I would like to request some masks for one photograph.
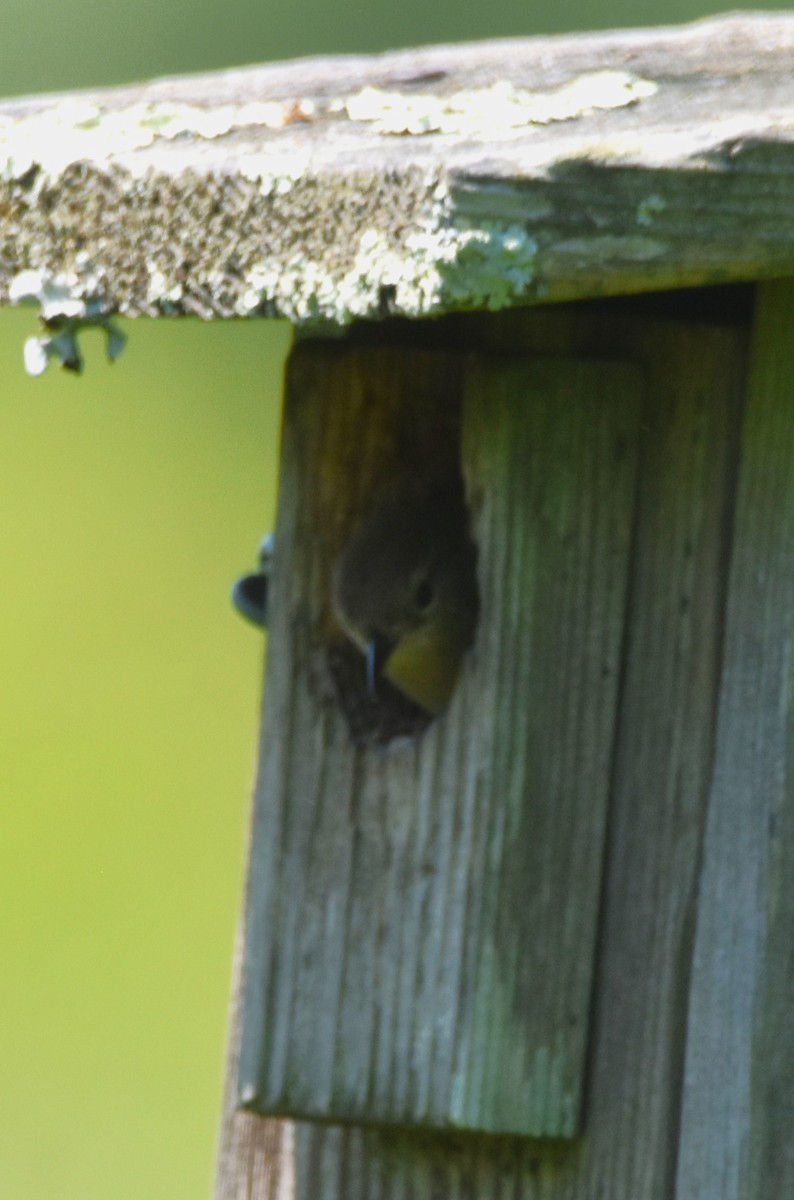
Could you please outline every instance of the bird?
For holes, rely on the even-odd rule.
[[[407,484],[373,507],[343,547],[333,574],[333,611],[344,634],[365,657],[367,690],[375,695],[383,678],[432,718],[445,711],[454,692],[465,655],[474,640],[479,611],[475,544],[469,531],[469,516],[460,479],[422,486]]]

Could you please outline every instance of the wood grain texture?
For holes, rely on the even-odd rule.
[[[233,1111],[234,1085],[228,1092],[217,1196],[226,1200],[460,1200],[669,1200],[674,1184],[689,977],[699,866],[712,752],[719,663],[725,562],[744,362],[743,328],[710,326],[704,313],[698,327],[595,306],[587,309],[505,314],[498,318],[462,317],[402,332],[437,346],[540,359],[545,356],[630,358],[643,368],[647,389],[625,661],[607,841],[607,874],[603,899],[583,1138],[572,1143],[333,1128],[259,1118]]]
[[[415,316],[772,276],[794,271],[794,104],[790,82],[794,68],[794,17],[791,13],[730,15],[678,28],[633,30],[434,47],[362,58],[311,59],[64,96],[26,98],[0,104],[0,301],[28,293],[57,313],[56,294],[64,293],[63,312],[145,314],[195,313],[201,316],[283,315],[300,324],[400,315]],[[27,268],[40,273],[36,282],[18,279]]]
[[[743,431],[713,782],[710,793],[690,995],[678,1200],[753,1200],[794,1194],[794,1149],[790,1120],[794,1109],[794,801],[794,702],[792,698],[792,638],[794,634],[794,407],[791,392],[794,351],[790,330],[794,288],[790,283],[763,288],[752,355],[748,405]]]
[[[473,498],[482,590],[481,630],[469,679],[472,692],[463,727],[486,818],[471,853],[488,865],[480,894],[468,902],[467,935],[481,941],[480,961],[471,972],[474,1004],[467,1070],[473,1128],[565,1136],[579,1128],[606,813],[615,729],[629,559],[634,523],[638,433],[644,399],[641,373],[626,364],[560,361],[500,366],[483,358],[466,371],[463,450],[464,472]],[[487,1122],[475,1116],[486,1107],[495,1113]]]
[[[346,492],[361,495],[361,474],[390,483],[388,446],[411,442],[408,471],[441,470],[440,420],[431,416],[456,372],[443,352],[340,351],[317,345],[300,349],[285,420],[284,469],[270,633],[272,654],[252,856],[240,1088],[247,1104],[261,1111],[358,1122],[411,1124],[551,1136],[574,1134],[581,1105],[603,842],[624,620],[642,394],[640,372],[622,364],[561,362],[532,367],[484,361],[464,371],[464,472],[472,498],[481,590],[480,631],[451,708],[422,738],[383,749],[354,745],[337,708],[318,689],[305,645],[324,632],[335,523]]]
[[[568,1179],[543,1194],[568,1200],[667,1200],[674,1194],[690,966],[703,833],[712,760],[722,638],[725,571],[731,523],[738,425],[745,376],[743,329],[633,317],[629,303],[615,312],[598,305],[585,311],[508,314],[487,326],[488,348],[510,346],[556,353],[562,345],[585,354],[622,352],[645,364],[649,390],[621,712],[610,819],[590,1076],[581,1160]]]

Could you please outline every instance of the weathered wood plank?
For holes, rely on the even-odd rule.
[[[290,378],[271,628],[279,653],[272,655],[252,858],[240,1088],[248,1106],[326,1120],[412,1124],[552,1136],[575,1133],[581,1104],[603,843],[634,503],[641,378],[635,367],[598,361],[521,364],[482,361],[465,370],[464,473],[472,500],[481,592],[480,631],[452,707],[420,740],[384,748],[354,745],[338,707],[319,687],[305,646],[327,637],[329,578],[344,531],[345,494],[366,503],[370,480],[390,481],[390,446],[399,446],[411,481],[424,470],[443,476],[443,454],[460,455],[460,442],[444,443],[451,386],[461,369],[446,353],[364,349],[347,352],[304,343]]]
[[[552,1143],[338,1130],[262,1119],[232,1111],[230,1091],[218,1187],[221,1200],[320,1197],[324,1200],[420,1200],[441,1195],[449,1200],[593,1200],[670,1200],[672,1151],[678,1136],[684,1029],[697,874],[709,776],[720,639],[725,540],[733,474],[737,406],[742,390],[744,334],[741,328],[694,328],[625,314],[619,321],[602,309],[506,314],[500,318],[459,318],[421,329],[420,336],[437,342],[530,357],[541,355],[630,357],[644,367],[649,386],[619,739],[616,757],[584,1137],[567,1152]]]
[[[752,356],[748,404],[743,431],[714,768],[700,886],[689,1012],[678,1200],[753,1200],[794,1194],[794,1146],[791,1127],[794,1108],[794,787],[794,702],[792,698],[792,639],[794,635],[794,407],[790,390],[794,361],[791,327],[794,285],[786,283],[762,289]]]
[[[702,297],[696,323],[642,318],[629,305],[505,315],[480,325],[488,349],[537,352],[622,353],[645,364],[649,397],[621,720],[615,767],[593,1035],[593,1050],[581,1162],[568,1178],[541,1194],[571,1200],[668,1200],[673,1191],[691,956],[702,839],[711,771],[722,636],[724,575],[731,523],[738,426],[745,376],[743,311],[727,308],[732,327],[711,328]],[[473,342],[475,318],[456,319],[457,337]]]
[[[493,792],[473,858],[481,857],[486,876],[479,895],[468,906],[467,929],[483,946],[467,973],[474,988],[470,1043],[466,1048],[471,1128],[570,1136],[579,1124],[606,812],[614,738],[637,464],[637,441],[644,386],[638,370],[624,364],[558,360],[500,366],[482,357],[466,371],[463,448],[464,473],[476,506],[475,531],[480,553],[482,616],[471,681],[476,702],[467,707],[464,724],[474,775]]]
[[[737,14],[687,26],[429,48],[364,58],[308,60],[67,96],[30,98],[0,105],[0,301],[31,295],[54,316],[90,318],[99,314],[283,315],[299,323],[432,313],[754,278],[794,272],[794,15]]]

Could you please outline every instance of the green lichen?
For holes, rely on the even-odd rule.
[[[645,198],[638,204],[636,216],[637,224],[646,227],[652,225],[656,217],[665,211],[667,207],[667,203],[663,197],[657,194],[653,194]]]
[[[478,307],[497,309],[513,303],[527,291],[534,277],[537,244],[520,226],[502,228],[494,226],[471,229],[444,228],[419,230],[407,235],[402,245],[393,244],[385,234],[370,228],[361,235],[352,266],[340,274],[330,272],[311,259],[296,254],[282,269],[263,264],[250,272],[238,311],[242,316],[269,306],[298,323],[326,320],[343,326],[354,319],[387,315],[389,311],[416,318],[455,308]]]

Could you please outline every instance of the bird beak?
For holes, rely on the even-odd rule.
[[[394,642],[380,634],[375,633],[366,644],[366,674],[367,688],[370,694],[374,694],[376,690],[376,683],[381,676],[384,667],[394,648]]]

